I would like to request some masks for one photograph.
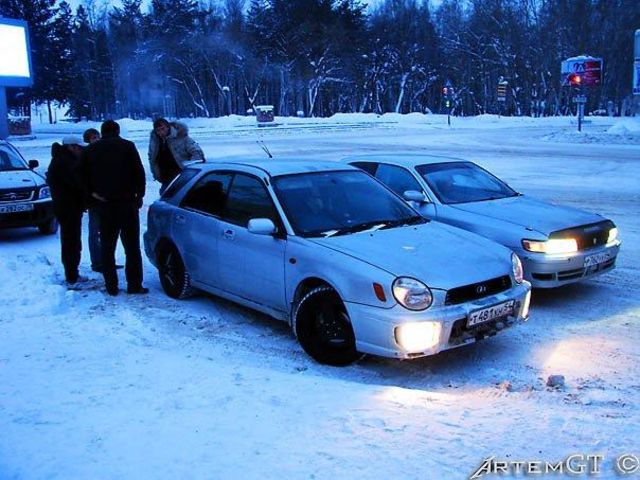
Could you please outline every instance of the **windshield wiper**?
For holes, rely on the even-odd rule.
[[[382,220],[377,220],[375,221],[366,222],[359,224],[353,225],[353,226],[330,230],[322,233],[325,238],[335,236],[355,233],[364,231],[369,230],[376,230],[385,227],[388,223],[388,221]]]
[[[419,215],[413,216],[395,220],[379,220],[367,222],[348,227],[326,231],[321,234],[326,238],[333,236],[355,233],[365,231],[373,231],[381,229],[393,228],[399,226],[412,225],[426,223],[426,219]]]
[[[419,215],[408,217],[396,220],[391,221],[387,221],[385,226],[383,228],[387,229],[388,228],[393,228],[401,226],[406,226],[426,223],[428,220],[423,217]]]

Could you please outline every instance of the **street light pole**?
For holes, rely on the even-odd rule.
[[[8,121],[8,112],[6,95],[6,91],[5,87],[0,86],[0,140],[8,138],[9,134]]]

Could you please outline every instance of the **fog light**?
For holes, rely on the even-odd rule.
[[[528,319],[529,315],[530,302],[531,298],[531,291],[529,290],[526,294],[522,309],[522,313],[521,314],[524,319]]]
[[[404,350],[408,353],[415,353],[425,351],[437,345],[439,341],[441,329],[440,323],[434,322],[420,322],[418,323],[408,323],[397,326],[395,330],[396,341],[400,346]]]

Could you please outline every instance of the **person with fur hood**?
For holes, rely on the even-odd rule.
[[[153,129],[150,135],[148,155],[151,172],[155,180],[161,183],[161,194],[169,184],[183,169],[186,162],[195,161],[205,161],[204,154],[198,143],[188,136],[188,127],[182,122],[170,122],[164,118],[158,118],[153,123]]]

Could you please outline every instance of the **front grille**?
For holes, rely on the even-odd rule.
[[[586,250],[606,245],[608,238],[610,229],[615,226],[612,222],[607,220],[602,222],[572,228],[551,233],[550,238],[553,239],[561,239],[572,238],[576,240],[578,248],[578,250]]]
[[[605,262],[586,268],[581,268],[577,269],[558,272],[557,276],[559,281],[571,280],[581,278],[584,276],[589,276],[596,273],[602,272],[611,268],[615,265],[616,258],[611,258]]]
[[[26,188],[21,188],[0,190],[0,202],[11,202],[31,200],[33,196],[34,192],[33,188],[28,187]]]
[[[493,279],[464,286],[455,288],[448,291],[446,296],[445,303],[447,305],[453,305],[463,303],[469,301],[478,299],[502,292],[512,287],[511,278],[507,275],[495,278]]]

